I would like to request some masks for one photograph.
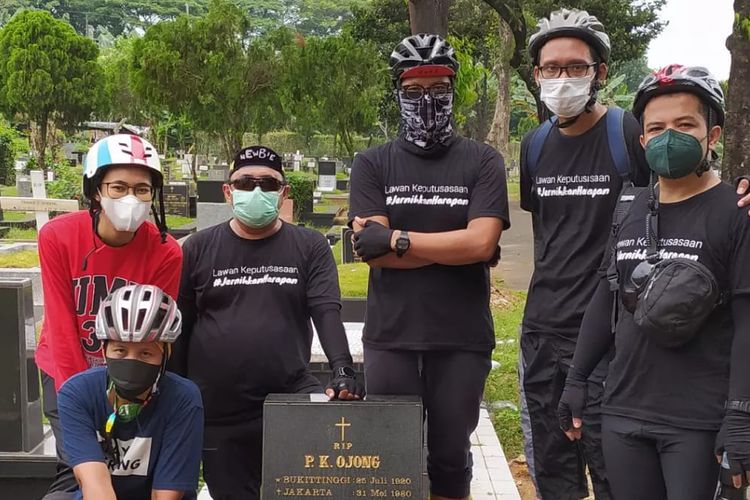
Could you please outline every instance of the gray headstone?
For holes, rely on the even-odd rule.
[[[232,207],[227,203],[211,203],[199,202],[197,205],[197,229],[198,231],[227,221],[233,217]]]
[[[17,176],[16,180],[16,184],[19,197],[32,197],[32,185],[31,180],[29,176]]]
[[[322,395],[284,395],[274,394],[267,397],[264,407],[263,471],[262,499],[320,497],[336,499],[369,498],[422,498],[422,405],[417,397],[387,397],[368,396],[368,400],[355,402],[329,401]]]
[[[17,280],[7,279],[0,281],[0,324],[4,325],[0,332],[0,343],[3,347],[0,351],[0,413],[2,420],[0,427],[0,451],[13,452],[30,451],[42,441],[41,408],[39,373],[34,360],[34,354],[36,347],[36,339],[31,280],[27,279]]]
[[[216,168],[208,170],[208,181],[220,181],[224,182],[228,179],[229,173],[229,168],[223,169]]]

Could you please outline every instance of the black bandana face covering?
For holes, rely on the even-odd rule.
[[[404,128],[404,139],[424,149],[428,149],[438,143],[443,143],[452,136],[453,132],[451,122],[453,102],[453,93],[448,94],[443,97],[435,98],[426,93],[420,99],[408,99],[403,92],[398,92],[401,116]]]

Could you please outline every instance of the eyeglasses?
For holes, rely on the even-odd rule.
[[[265,192],[280,191],[286,184],[285,182],[273,177],[262,177],[258,178],[249,176],[242,176],[229,182],[228,183],[236,189],[244,191],[253,191],[256,187],[260,187],[261,190]]]
[[[541,75],[545,79],[549,79],[560,78],[564,71],[569,78],[578,78],[587,76],[590,68],[596,67],[599,63],[592,63],[590,64],[573,64],[565,66],[551,65],[547,65],[539,67]]]
[[[155,191],[152,185],[146,184],[139,184],[132,186],[126,183],[119,181],[115,182],[106,182],[101,184],[105,187],[106,196],[112,199],[118,199],[124,197],[129,193],[132,192],[136,198],[142,201],[153,201]]]
[[[427,92],[433,99],[445,99],[453,94],[453,88],[450,84],[444,83],[438,83],[426,88],[419,85],[410,85],[404,86],[400,89],[402,96],[408,99],[415,100],[421,99]]]

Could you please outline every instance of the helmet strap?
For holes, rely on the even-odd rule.
[[[166,222],[166,217],[163,196],[163,189],[161,186],[158,190],[158,203],[156,199],[152,202],[152,210],[157,227],[159,230],[162,244],[166,243],[167,239],[168,228]]]
[[[695,172],[698,177],[701,177],[703,174],[711,169],[714,162],[715,158],[712,151],[709,147],[711,122],[712,114],[711,116],[712,110],[710,104],[708,108],[706,120],[707,131],[706,136],[706,153],[703,159],[702,159]]]

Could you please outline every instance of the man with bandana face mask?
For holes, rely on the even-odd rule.
[[[66,491],[76,487],[75,478],[66,463],[55,393],[69,377],[90,367],[103,364],[102,343],[95,335],[94,318],[101,301],[114,290],[132,283],[157,285],[173,297],[177,296],[182,257],[179,244],[166,231],[161,191],[163,180],[158,152],[150,143],[138,136],[121,134],[104,138],[91,147],[84,161],[83,191],[90,209],[56,217],[40,229],[38,241],[44,300],[44,322],[35,358],[42,373],[45,415],[49,421],[56,439],[59,459],[57,477],[49,491]],[[152,212],[157,224],[147,220]]]
[[[184,244],[185,259],[178,301],[185,324],[172,367],[179,373],[184,373],[201,388],[206,411],[205,441],[203,463],[204,477],[213,500],[251,500],[259,497],[262,463],[263,402],[269,393],[321,393],[325,390],[308,370],[312,339],[311,318],[330,364],[332,375],[325,391],[329,398],[360,399],[364,394],[356,379],[340,312],[340,294],[337,270],[327,240],[319,232],[284,222],[279,217],[279,210],[289,193],[280,157],[274,150],[263,146],[252,146],[240,150],[235,157],[228,181],[223,187],[227,202],[231,203],[234,216],[231,220],[193,234]]]
[[[437,35],[425,34],[406,37],[391,54],[390,66],[403,126],[400,138],[357,155],[351,170],[350,223],[355,232],[354,251],[371,267],[363,341],[367,389],[370,394],[417,395],[422,397],[427,423],[427,466],[432,500],[468,497],[472,466],[469,437],[477,424],[481,399],[495,341],[489,307],[489,261],[496,260],[501,231],[510,227],[502,156],[489,146],[456,135],[451,126],[454,81],[458,65],[451,47]]]
[[[104,345],[105,367],[93,368],[73,377],[64,384],[59,393],[59,405],[66,452],[78,483],[74,491],[51,493],[44,500],[113,500],[117,499],[192,500],[196,498],[202,442],[203,422],[203,408],[198,388],[192,382],[165,370],[172,344],[181,333],[181,315],[174,300],[157,287],[149,285],[129,285],[119,289],[102,301],[96,320],[96,336]]]

